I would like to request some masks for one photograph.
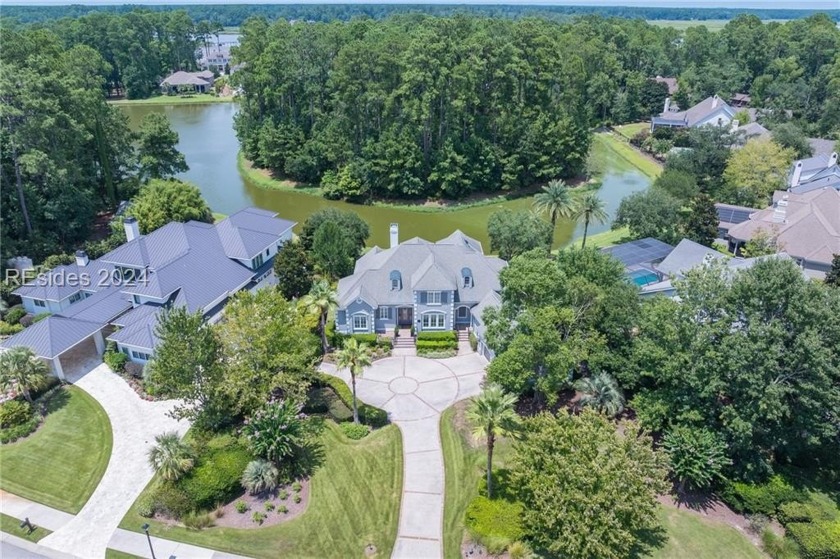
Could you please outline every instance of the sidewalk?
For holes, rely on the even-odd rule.
[[[69,514],[0,490],[0,512],[22,520],[27,516],[33,524],[54,532],[69,524],[75,517]],[[152,536],[152,544],[157,558],[178,559],[247,559],[246,557],[217,551],[192,545],[159,538]],[[148,559],[152,559],[146,535],[118,528],[111,533],[107,548],[119,551]],[[76,557],[83,559],[91,559],[90,557],[75,555],[54,547],[32,543],[4,532],[0,538],[28,551],[56,559],[68,559]]]

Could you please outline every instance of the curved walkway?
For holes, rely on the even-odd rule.
[[[448,359],[434,360],[412,356],[391,357],[374,362],[357,381],[357,395],[362,401],[386,410],[392,422],[398,426],[403,436],[404,469],[402,498],[397,538],[392,558],[431,559],[443,557],[444,468],[440,434],[440,415],[447,408],[459,400],[478,394],[487,362],[477,354],[472,353]],[[326,363],[320,367],[325,372],[341,378],[350,385],[350,376],[348,370],[336,370],[334,365]]]
[[[103,363],[71,380],[71,381],[96,399],[105,410],[110,420],[113,436],[113,449],[108,466],[97,488],[79,513],[51,534],[40,541],[40,545],[89,559],[104,557],[108,543],[123,517],[153,476],[153,472],[146,459],[147,450],[153,445],[155,435],[174,430],[183,435],[189,426],[188,422],[172,420],[167,414],[176,403],[172,401],[151,402],[141,399],[125,381],[114,373]]]

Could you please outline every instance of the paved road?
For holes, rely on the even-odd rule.
[[[440,434],[440,415],[447,408],[458,401],[478,394],[487,362],[476,354],[471,353],[448,359],[434,360],[411,356],[398,356],[375,361],[362,378],[357,378],[357,395],[362,401],[386,410],[392,422],[400,428],[403,436],[404,469],[402,498],[397,539],[392,555],[393,559],[433,559],[443,557],[444,468]],[[349,384],[350,379],[348,370],[336,370],[332,364],[322,364],[322,370],[339,377]]]

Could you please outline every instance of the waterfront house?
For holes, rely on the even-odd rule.
[[[685,111],[673,111],[671,105],[671,97],[666,98],[662,114],[651,117],[651,132],[660,127],[681,128],[689,128],[709,125],[724,126],[730,126],[735,117],[736,110],[721,99],[717,94],[703,100]]]
[[[499,271],[507,264],[499,258],[485,255],[480,242],[457,231],[435,243],[417,237],[400,243],[398,224],[392,224],[390,231],[390,247],[386,249],[374,247],[357,260],[353,275],[340,279],[338,287],[339,306],[336,315],[336,330],[345,334],[374,333],[391,333],[398,329],[412,329],[416,332],[471,329],[480,324],[481,317],[475,315],[492,303],[491,298],[500,291]]]
[[[192,72],[178,71],[170,75],[162,81],[160,85],[161,89],[164,94],[172,94],[181,92],[186,90],[201,93],[210,93],[214,82],[214,75],[212,71],[208,70],[203,70],[199,72]]]
[[[273,260],[279,248],[291,238],[295,223],[278,218],[274,212],[248,207],[213,225],[194,221],[184,223],[172,222],[146,235],[141,235],[136,220],[128,218],[124,220],[127,242],[96,260],[90,260],[83,251],[76,252],[76,262],[47,271],[16,290],[28,312],[34,315],[52,313],[4,342],[0,347],[28,346],[37,355],[48,362],[56,376],[64,378],[64,367],[101,357],[108,339],[133,362],[146,363],[154,353],[156,342],[155,331],[161,312],[170,307],[185,307],[190,313],[201,312],[208,321],[216,321],[230,297],[240,290],[252,290],[276,283],[273,273]]]

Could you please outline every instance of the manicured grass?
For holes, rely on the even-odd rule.
[[[650,122],[642,122],[638,123],[635,123],[620,125],[613,127],[614,130],[622,136],[629,140],[635,136],[640,131],[649,129],[650,125]]]
[[[212,212],[214,220],[214,222],[218,222],[226,218],[228,214],[225,214],[217,212]]]
[[[587,236],[586,247],[600,248],[612,246],[629,240],[630,231],[626,226],[618,229],[605,231],[597,234]],[[576,247],[580,247],[582,243],[582,238],[578,238],[572,242],[570,246]]]
[[[767,557],[755,545],[733,527],[705,519],[695,513],[670,507],[662,506],[659,512],[659,517],[667,533],[665,545],[645,556],[654,559],[688,558],[693,559],[718,559],[722,557],[729,559],[762,559]]]
[[[117,550],[111,549],[106,549],[105,559],[143,559],[139,556],[122,552]]]
[[[199,104],[226,103],[234,101],[235,97],[220,97],[209,94],[197,94],[192,96],[166,95],[161,95],[143,99],[124,99],[109,101],[109,103],[116,105],[166,105]]]
[[[37,527],[30,535],[27,528],[20,528],[20,520],[14,517],[0,513],[0,531],[4,532],[29,541],[36,543],[45,537],[53,532],[42,527]]]
[[[620,139],[615,135],[608,133],[600,133],[595,134],[594,141],[599,142],[606,148],[611,150],[629,162],[650,178],[655,179],[662,172],[663,166],[656,161],[642,154],[627,142]]]
[[[0,489],[72,514],[78,513],[96,488],[106,468],[111,455],[112,443],[111,427],[106,413],[95,400],[81,389],[67,386],[52,397],[44,424],[31,437],[0,447]]]
[[[443,530],[444,558],[460,559],[460,547],[465,533],[464,516],[470,501],[478,495],[479,482],[485,474],[486,456],[486,446],[472,447],[465,438],[464,434],[456,425],[456,416],[469,402],[458,404],[442,413],[440,426],[445,470],[445,501]],[[503,467],[511,452],[511,442],[500,438],[495,448],[493,465],[494,469]]]
[[[327,420],[322,436],[324,455],[323,463],[312,476],[312,498],[304,515],[283,524],[257,529],[210,528],[198,532],[144,518],[136,513],[136,502],[123,519],[120,527],[139,532],[142,524],[147,522],[152,526],[150,532],[155,536],[257,558],[296,557],[364,557],[364,547],[371,543],[377,548],[377,557],[386,558],[390,556],[396,538],[402,483],[402,442],[398,429],[392,425],[376,431],[360,441],[351,441],[344,436],[337,424]],[[156,477],[143,493],[150,491],[157,483]]]

